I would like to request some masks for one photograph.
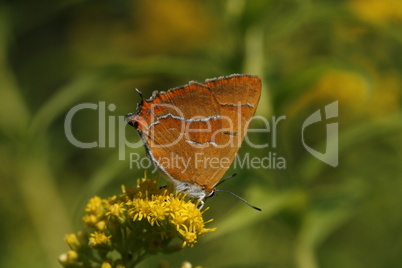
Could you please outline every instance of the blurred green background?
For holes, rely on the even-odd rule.
[[[64,130],[64,120],[68,110],[80,103],[97,103],[116,104],[116,110],[107,112],[107,116],[122,116],[134,111],[140,98],[133,88],[139,88],[147,98],[153,90],[163,90],[185,84],[190,80],[203,81],[208,78],[235,73],[258,74],[263,80],[263,93],[257,114],[266,117],[285,115],[287,119],[279,123],[276,148],[254,149],[244,144],[239,154],[262,157],[273,151],[286,160],[286,169],[231,169],[228,173],[238,172],[238,176],[224,184],[221,188],[235,192],[263,210],[260,214],[223,192],[206,203],[211,207],[205,217],[215,219],[208,227],[218,226],[217,232],[205,235],[194,248],[172,255],[156,255],[144,262],[141,267],[157,267],[160,260],[165,260],[177,268],[185,260],[206,267],[297,267],[301,268],[330,267],[402,267],[402,112],[402,2],[398,0],[352,0],[348,1],[288,0],[237,0],[215,1],[176,0],[26,1],[16,1],[3,1],[0,5],[0,120],[1,205],[0,267],[58,267],[58,255],[69,250],[63,239],[65,234],[82,229],[81,218],[85,202],[95,194],[103,197],[120,193],[120,184],[131,185],[144,174],[144,170],[130,169],[128,160],[119,161],[117,147],[83,149],[75,147],[67,140]],[[338,99],[340,117],[330,122],[339,122],[339,166],[334,168],[316,159],[303,148],[300,134],[302,123],[311,113]],[[77,139],[87,142],[97,141],[99,128],[97,110],[82,110],[74,117],[72,128]],[[313,127],[306,133],[308,145],[325,152],[325,123]],[[255,133],[251,136],[262,143],[271,141],[271,134]],[[134,129],[127,127],[125,134],[132,143],[139,139]],[[127,150],[126,154],[133,152],[145,154],[143,148]]]

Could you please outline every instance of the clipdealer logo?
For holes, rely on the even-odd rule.
[[[322,121],[327,120],[338,117],[338,100],[325,106],[323,110],[324,120],[322,116],[321,109],[316,111],[307,118],[304,122],[302,126],[302,131],[301,136],[303,145],[306,150],[312,155],[323,162],[333,167],[337,167],[339,163],[339,146],[338,135],[339,130],[338,127],[338,123],[326,123],[326,141],[325,152],[320,152],[312,148],[306,144],[304,132],[307,127],[314,124],[319,123]]]
[[[127,147],[132,149],[144,147],[141,139],[135,142],[129,142],[126,138],[124,131],[127,125],[124,116],[108,115],[109,112],[114,112],[117,107],[113,104],[107,105],[102,101],[97,104],[93,103],[84,103],[73,106],[66,115],[64,125],[66,137],[74,146],[84,149],[95,148],[118,148],[119,160],[125,160]],[[338,122],[326,123],[326,141],[325,152],[317,151],[307,144],[305,131],[310,126],[314,124],[319,124],[325,121],[338,117],[338,100],[316,111],[309,116],[303,123],[301,129],[301,141],[305,149],[313,156],[319,160],[333,167],[337,167],[339,163],[338,154]],[[73,135],[72,124],[75,115],[79,112],[87,109],[97,111],[97,115],[99,124],[98,135],[98,140],[89,142],[84,142],[79,140]],[[286,169],[286,159],[282,156],[278,155],[274,152],[269,152],[265,157],[251,157],[248,152],[242,159],[237,155],[233,164],[241,168],[245,168]],[[252,120],[261,120],[265,127],[261,129],[248,128],[248,133],[269,133],[271,136],[270,144],[266,143],[259,144],[253,143],[248,135],[245,136],[245,142],[251,147],[256,149],[269,148],[275,149],[277,147],[278,123],[283,120],[287,120],[285,115],[277,117],[273,116],[271,122],[265,117],[255,115]],[[130,153],[130,167],[133,161],[140,161],[140,155],[134,155],[137,153]],[[151,163],[145,161],[141,156],[141,163]],[[145,168],[150,165],[139,165]]]

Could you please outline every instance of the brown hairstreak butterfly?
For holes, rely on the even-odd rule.
[[[177,191],[186,193],[190,197],[200,200],[202,205],[204,199],[213,195],[215,187],[232,163],[247,131],[251,118],[254,114],[260,98],[261,90],[261,80],[257,76],[238,74],[211,79],[207,79],[204,83],[192,82],[186,85],[171,89],[166,92],[159,92],[155,91],[150,99],[144,100],[138,105],[136,113],[128,115],[126,119],[128,123],[137,129],[144,143],[148,157],[152,160],[153,164],[173,183]]]

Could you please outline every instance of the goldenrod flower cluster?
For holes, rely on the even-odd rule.
[[[172,187],[159,188],[155,179],[139,179],[136,187],[123,187],[123,194],[105,199],[96,196],[90,199],[86,207],[83,219],[87,230],[73,234],[68,234],[65,239],[71,250],[59,257],[60,263],[65,267],[116,267],[121,268],[132,267],[150,255],[160,252],[169,253],[177,251],[186,246],[193,246],[201,234],[215,230],[215,228],[205,228],[205,224],[211,221],[204,221],[202,216],[205,211],[200,211],[194,203],[186,199],[185,195],[173,193]]]

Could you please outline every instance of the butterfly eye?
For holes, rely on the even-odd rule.
[[[131,117],[135,115],[134,113],[129,113],[125,116],[125,120],[127,123],[128,124],[132,126],[134,126],[135,123],[134,122]]]
[[[134,121],[127,121],[127,122],[129,125],[135,127],[133,128],[138,128],[138,122]]]

